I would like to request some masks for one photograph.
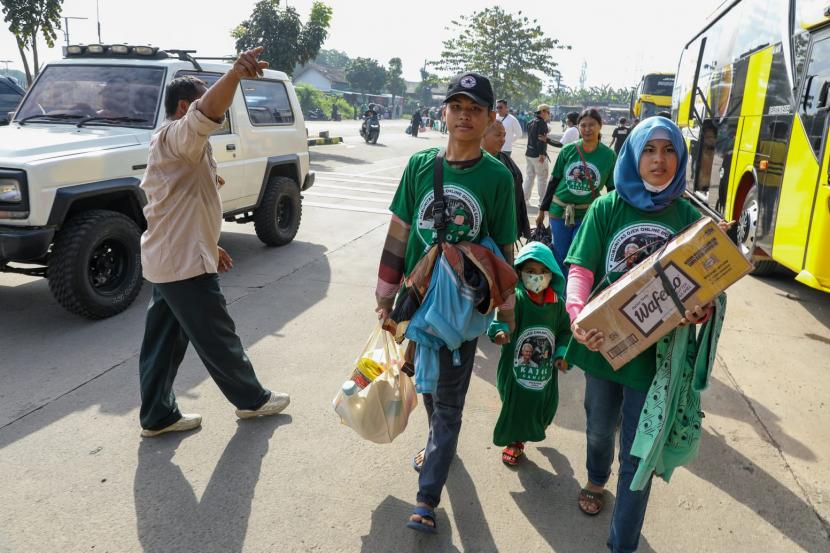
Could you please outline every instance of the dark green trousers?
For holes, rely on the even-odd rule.
[[[212,273],[182,281],[153,285],[153,296],[147,311],[145,333],[140,354],[139,366],[141,397],[140,424],[144,429],[158,430],[174,423],[181,417],[173,390],[173,381],[190,342],[212,377],[228,400],[239,409],[257,409],[268,400],[270,393],[260,383],[238,337],[219,285],[218,274]]]

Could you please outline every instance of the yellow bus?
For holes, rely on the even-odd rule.
[[[734,0],[725,4],[683,48],[673,92],[672,117],[684,131],[690,155],[687,178],[690,191],[726,218],[737,220],[736,239],[746,256],[755,264],[754,274],[770,273],[779,264],[795,272],[797,281],[830,293],[830,182],[828,172],[827,122],[830,111],[830,13],[827,0]]]
[[[630,114],[632,118],[644,119],[653,116],[662,111],[670,111],[672,103],[672,95],[675,75],[671,73],[650,73],[643,76],[637,87],[633,90],[630,102]]]

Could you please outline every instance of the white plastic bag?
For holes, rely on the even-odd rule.
[[[384,372],[363,389],[349,396],[340,389],[333,401],[334,410],[340,417],[342,423],[350,427],[364,439],[377,443],[389,443],[406,428],[409,416],[417,405],[417,396],[414,384],[410,377],[400,372],[402,357],[400,350],[391,335],[378,324],[370,336],[366,345],[346,376],[346,380],[351,378],[358,361],[366,356],[384,365]]]

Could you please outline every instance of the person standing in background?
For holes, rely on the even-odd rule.
[[[507,100],[501,99],[496,103],[497,120],[503,124],[506,133],[504,144],[501,151],[509,157],[512,157],[513,142],[517,139],[522,137],[523,133],[520,123],[516,117],[509,113]]]
[[[565,122],[567,127],[561,139],[561,144],[566,145],[579,140],[580,136],[577,126],[577,122],[580,114],[576,112],[569,112],[566,116]]]
[[[537,192],[540,198],[544,196],[549,172],[549,159],[547,155],[547,142],[546,138],[549,132],[548,123],[550,119],[550,107],[546,104],[540,104],[536,111],[536,116],[528,126],[528,135],[526,153],[526,179],[524,183],[524,196],[526,203],[530,199],[534,180],[537,186]]]

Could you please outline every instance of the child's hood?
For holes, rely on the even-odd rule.
[[[550,286],[556,293],[560,297],[564,297],[566,281],[558,265],[550,248],[540,242],[530,242],[521,248],[514,262],[514,266],[518,269],[521,264],[529,260],[533,260],[542,264],[550,270],[553,276],[552,277]]]

